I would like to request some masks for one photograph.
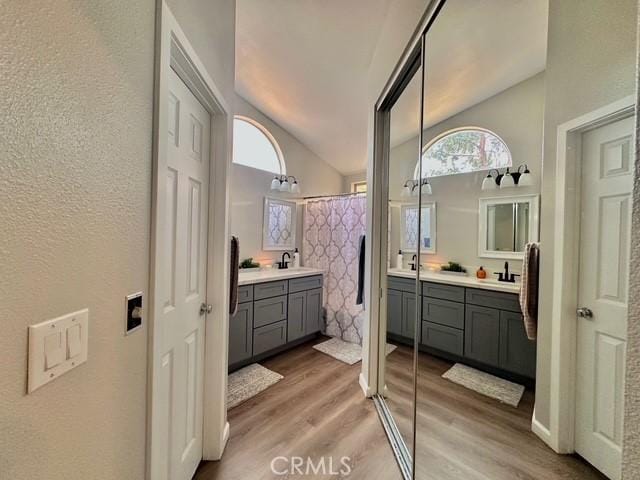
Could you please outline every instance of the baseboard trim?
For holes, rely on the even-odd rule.
[[[371,398],[373,396],[373,392],[371,390],[363,373],[359,373],[359,384],[364,394],[367,398]]]
[[[533,433],[539,437],[543,441],[552,449],[556,451],[553,445],[553,442],[550,430],[537,420],[536,416],[535,407],[534,409],[531,427]]]

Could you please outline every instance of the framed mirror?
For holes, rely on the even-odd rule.
[[[274,251],[293,250],[295,246],[296,220],[297,214],[295,202],[275,198],[265,197],[264,206],[263,233],[263,250],[268,251]]]
[[[400,225],[401,233],[401,248],[403,252],[410,253],[416,253],[417,249],[418,235],[418,206],[414,204],[401,205]],[[421,253],[436,254],[436,206],[435,202],[429,202],[422,205],[421,221],[422,225],[420,236],[420,249]]]
[[[479,203],[479,241],[478,245],[480,257],[506,259],[522,259],[525,245],[532,241],[538,241],[539,233],[539,195],[526,195],[524,196],[516,196],[488,198],[480,198]]]

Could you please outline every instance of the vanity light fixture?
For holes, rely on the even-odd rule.
[[[533,177],[527,165],[523,164],[518,167],[516,172],[511,173],[509,168],[507,168],[505,173],[501,174],[497,169],[490,170],[484,179],[481,188],[483,191],[514,187],[518,186],[527,187],[533,185]]]
[[[278,192],[300,194],[300,188],[296,178],[294,176],[278,175],[272,179],[270,190]],[[288,182],[290,178],[293,182]]]
[[[401,196],[405,197],[418,195],[418,185],[420,188],[422,195],[432,195],[432,189],[431,184],[427,181],[429,180],[425,178],[420,181],[416,180],[407,180],[404,184],[402,189]]]

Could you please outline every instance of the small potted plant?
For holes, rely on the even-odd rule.
[[[239,266],[239,269],[243,271],[244,272],[250,272],[259,271],[260,269],[260,265],[258,262],[254,262],[252,258],[247,258],[242,261]]]
[[[444,274],[462,276],[466,276],[467,272],[465,268],[460,265],[459,263],[450,261],[448,264],[441,266],[441,273]]]

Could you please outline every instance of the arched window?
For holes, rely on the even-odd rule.
[[[513,166],[510,152],[504,141],[493,132],[479,127],[464,127],[447,131],[437,136],[424,147],[422,158],[422,177],[426,178],[488,170]],[[420,176],[419,164],[415,168],[414,178],[419,180]]]
[[[249,118],[241,116],[235,116],[234,121],[233,146],[233,163],[239,164],[280,175],[286,175],[286,168],[281,150],[276,141],[267,129],[255,121]]]

